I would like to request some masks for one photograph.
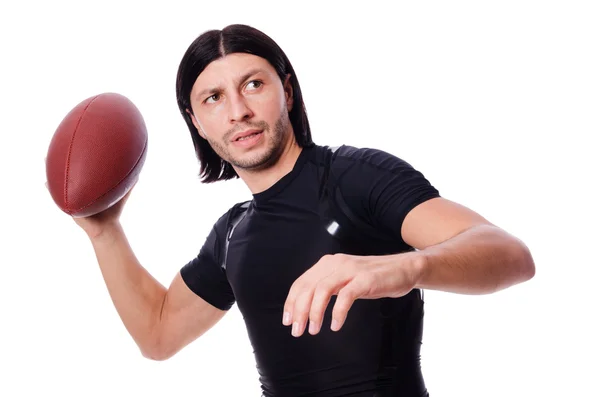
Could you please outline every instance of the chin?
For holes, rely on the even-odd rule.
[[[258,147],[251,150],[240,156],[236,156],[230,163],[235,166],[242,169],[254,171],[261,170],[268,168],[275,164],[279,158],[282,151],[280,147]]]

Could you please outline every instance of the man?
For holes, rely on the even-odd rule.
[[[253,200],[233,207],[218,219],[197,257],[183,267],[166,290],[137,262],[118,220],[126,199],[97,216],[75,220],[89,235],[116,310],[146,358],[166,360],[212,327],[235,302],[242,312],[254,350],[264,396],[428,396],[419,365],[423,310],[422,289],[430,289],[465,294],[488,294],[532,278],[535,272],[532,258],[525,244],[465,207],[443,198],[424,176],[402,160],[380,150],[343,146],[336,150],[313,143],[298,81],[289,60],[275,42],[258,30],[242,25],[232,25],[221,31],[207,31],[190,45],[180,64],[176,83],[178,105],[191,133],[205,183],[240,177],[252,192]]]

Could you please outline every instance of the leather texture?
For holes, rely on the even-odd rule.
[[[118,201],[130,190],[137,180],[146,158],[148,139],[146,125],[138,108],[125,96],[115,93],[104,93],[86,99],[73,108],[62,121],[55,132],[50,143],[46,159],[46,173],[48,188],[54,201],[61,210],[74,217],[90,216],[108,208]]]

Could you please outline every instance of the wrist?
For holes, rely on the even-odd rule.
[[[122,232],[122,228],[120,223],[117,219],[117,221],[106,222],[106,223],[92,231],[86,233],[93,243],[100,243],[108,241],[114,240],[115,235]]]
[[[411,270],[413,275],[414,283],[415,284],[414,288],[419,289],[425,289],[425,280],[427,280],[429,269],[429,263],[427,254],[422,251],[415,251],[412,253]]]

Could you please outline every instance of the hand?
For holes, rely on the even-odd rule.
[[[333,308],[331,329],[336,332],[342,327],[352,304],[357,299],[376,299],[386,297],[402,297],[414,289],[423,271],[424,261],[417,251],[395,255],[377,256],[357,256],[342,254],[326,255],[294,282],[284,305],[283,325],[292,325],[292,335],[298,337],[302,335],[306,327],[307,320],[310,320],[309,333],[315,335],[320,331],[325,311],[332,296],[337,295],[336,303]]]
[[[123,213],[123,208],[133,190],[133,186],[123,198],[105,210],[94,215],[76,218],[74,216],[73,219],[86,233],[91,239],[100,235],[108,225],[114,225],[118,223],[122,213]]]
[[[85,217],[73,217],[74,221],[83,229],[90,238],[98,237],[108,225],[114,225],[118,223],[124,207],[135,185],[116,203],[107,209],[97,214]]]
[[[91,238],[99,236],[108,225],[117,224],[122,213],[124,206],[137,182],[137,180],[127,193],[116,203],[107,209],[95,215],[84,217],[73,217],[73,219],[86,233]],[[47,181],[45,185],[48,190]]]

